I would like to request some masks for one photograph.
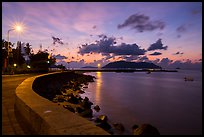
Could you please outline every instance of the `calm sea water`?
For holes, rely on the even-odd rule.
[[[101,110],[100,112],[95,112],[93,116],[97,116],[103,114],[107,115],[111,123],[116,123],[120,122],[125,126],[126,130],[125,134],[132,134],[131,127],[135,124],[140,125],[144,123],[150,123],[158,129],[162,135],[177,135],[202,134],[202,71],[183,70],[179,70],[179,72],[154,72],[150,74],[146,74],[146,72],[123,73],[107,72],[101,72],[85,73],[96,77],[95,82],[89,84],[87,90],[86,88],[86,93],[82,94],[82,98],[86,96],[96,105],[96,104],[100,106]],[[194,81],[184,81],[184,76],[190,76],[194,78]]]

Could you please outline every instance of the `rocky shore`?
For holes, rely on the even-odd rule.
[[[56,81],[50,81],[49,87],[46,87],[46,90],[49,90],[49,92],[41,92],[41,95],[46,98],[55,103],[58,103],[58,105],[63,107],[68,110],[93,122],[96,126],[98,126],[102,128],[108,132],[113,135],[123,135],[126,129],[125,128],[122,123],[118,122],[119,123],[110,123],[108,116],[104,115],[100,115],[96,117],[93,116],[93,111],[98,112],[102,109],[98,105],[91,102],[88,97],[81,98],[83,97],[79,96],[84,93],[85,93],[85,89],[88,88],[88,83],[90,82],[94,82],[95,77],[88,75],[81,74],[73,72],[71,72],[66,76],[64,75],[58,78],[62,78],[60,79],[56,79]],[[135,135],[158,135],[160,134],[158,130],[156,128],[149,124],[142,124],[141,126],[135,125],[132,126],[132,134]],[[42,87],[41,86],[41,91],[46,91],[42,89]],[[62,83],[62,79],[63,77],[63,81]]]

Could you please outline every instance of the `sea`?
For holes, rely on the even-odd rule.
[[[110,123],[122,123],[125,128],[125,132],[123,134],[132,135],[132,126],[136,124],[137,125],[148,123],[157,128],[161,135],[202,135],[202,74],[201,70],[178,70],[178,72],[153,72],[149,74],[145,72],[122,73],[110,72],[94,72],[84,73],[87,75],[91,75],[96,77],[95,82],[89,83],[88,88],[85,89],[85,93],[81,95],[84,99],[85,95],[87,98],[95,104],[92,106],[99,105],[100,109],[99,113],[94,111],[94,117],[98,117],[100,115],[106,115]],[[193,78],[193,81],[185,81],[184,77],[189,77]]]

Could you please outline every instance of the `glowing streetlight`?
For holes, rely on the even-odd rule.
[[[15,25],[15,30],[19,32],[23,31],[22,30],[22,27],[18,25],[16,27]]]
[[[18,65],[16,63],[12,65],[15,67]]]
[[[98,68],[102,67],[101,66],[101,64],[97,64]]]

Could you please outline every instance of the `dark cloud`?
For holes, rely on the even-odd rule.
[[[57,43],[63,45],[64,43],[60,40],[62,39],[52,36],[53,42],[53,44]]]
[[[163,68],[167,68],[168,65],[172,62],[174,61],[172,60],[171,60],[168,58],[164,58],[157,64]]]
[[[141,57],[137,60],[144,62],[145,60],[145,62],[149,61],[149,58],[147,56],[143,56]]]
[[[179,34],[178,33],[177,38],[180,38],[182,36]]]
[[[203,13],[202,12],[202,9],[201,8],[199,9],[195,9],[190,12],[194,15]]]
[[[67,57],[59,54],[57,55],[53,55],[53,57],[60,60],[67,59]]]
[[[184,34],[187,30],[187,25],[184,24],[178,27],[177,28],[176,30],[178,34],[177,37],[178,38],[179,38],[183,35],[180,34]]]
[[[125,20],[126,21],[122,24],[120,24],[118,25],[118,29],[120,29],[125,27],[129,27],[138,31],[138,32],[151,31],[158,29],[162,30],[163,28],[164,30],[165,24],[165,23],[161,21],[155,20],[157,21],[151,21],[149,16],[147,16],[143,14],[134,14],[130,16]]]
[[[154,56],[163,54],[159,52],[155,52],[151,54],[148,55],[153,55]]]
[[[179,52],[173,53],[173,55],[181,55],[185,53],[181,52],[177,51]]]
[[[156,59],[152,61],[151,62],[155,64],[159,64],[157,63],[161,60],[157,58],[158,59]]]
[[[182,69],[197,69],[197,70],[202,68],[202,62],[198,62],[194,63],[190,60],[189,59],[185,61],[183,61],[177,60],[168,64],[169,65],[165,66],[167,68],[174,69],[178,67]]]
[[[161,41],[161,39],[158,39],[156,42],[156,43],[151,44],[149,48],[146,50],[150,51],[157,50],[163,50],[161,49],[166,50],[167,50],[167,47],[169,46],[164,46],[163,48],[163,45]]]
[[[136,60],[140,58],[139,56],[131,55],[129,56],[122,56],[121,58],[126,61],[131,61]]]
[[[177,32],[182,33],[186,32],[186,29],[187,31],[186,25],[183,25],[179,26],[176,30]]]
[[[91,28],[96,29],[96,25],[95,25]]]
[[[90,44],[86,44],[82,45],[83,46],[79,48],[79,52],[81,55],[91,53],[91,52],[96,53],[101,53],[103,55],[114,53],[112,54],[116,55],[144,55],[146,51],[145,49],[140,49],[140,47],[136,44],[130,44],[122,43],[118,45],[114,45],[116,44],[116,38],[112,37],[108,37],[105,35],[99,35],[99,36],[101,39],[95,43]]]

